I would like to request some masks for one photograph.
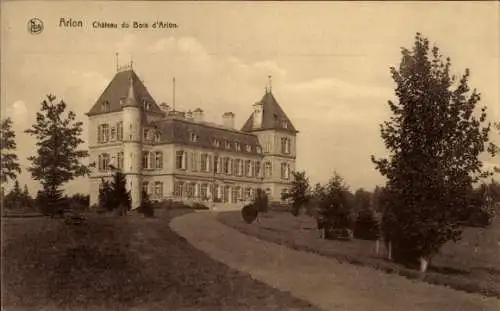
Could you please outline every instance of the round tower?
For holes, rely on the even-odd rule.
[[[133,83],[132,72],[131,72],[127,97],[123,103],[123,138],[124,158],[123,173],[125,174],[127,182],[127,188],[130,192],[132,204],[130,208],[135,209],[140,206],[142,197],[142,184],[141,163],[142,159],[141,128],[141,108],[136,98]]]

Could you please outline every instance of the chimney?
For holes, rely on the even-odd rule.
[[[164,113],[168,114],[170,110],[171,110],[169,105],[164,102],[163,101],[160,105],[161,108],[163,112],[166,112]]]
[[[255,129],[261,128],[262,127],[263,111],[263,106],[262,102],[256,102],[253,106],[254,110],[253,115],[253,126],[251,126]]]
[[[234,129],[234,113],[230,112],[227,112],[222,115],[222,123],[224,127],[230,128]]]
[[[193,118],[195,122],[203,122],[204,120],[204,111],[202,109],[198,108],[196,108],[193,113]]]

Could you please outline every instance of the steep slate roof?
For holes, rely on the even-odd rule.
[[[261,130],[280,129],[278,130],[294,133],[298,132],[293,125],[290,120],[276,100],[271,91],[267,91],[261,100],[263,112],[263,118],[262,123],[260,128],[254,129],[253,126],[253,112],[242,128],[242,131],[249,132]],[[287,122],[287,128],[283,128],[282,124],[283,120]]]
[[[135,72],[131,68],[130,70],[122,71],[117,73],[93,106],[87,114],[89,116],[105,113],[121,111],[122,107],[120,103],[121,98],[125,99],[129,93],[130,79],[132,79],[133,90],[136,98],[135,97],[137,103],[142,106],[144,100],[148,101],[151,105],[151,109],[150,112],[163,114],[162,110],[157,104]],[[109,108],[106,112],[102,110],[102,103],[107,101],[109,104]]]
[[[245,154],[258,154],[256,146],[260,147],[258,139],[255,135],[237,130],[225,128],[221,126],[208,123],[192,122],[187,120],[171,118],[153,122],[150,124],[160,131],[160,141],[155,144],[170,143],[180,143],[180,144],[212,149],[218,148],[213,145],[214,138],[220,140],[220,150],[229,151]],[[196,142],[191,141],[191,133],[195,133],[198,137]],[[232,144],[228,150],[225,146],[226,139]],[[235,142],[240,142],[240,151],[236,151]],[[251,152],[246,152],[246,144],[252,147]]]

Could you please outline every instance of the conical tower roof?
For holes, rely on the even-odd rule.
[[[142,103],[147,101],[150,105],[150,112],[163,113],[161,109],[157,104],[136,73],[131,69],[123,71],[117,73],[108,85],[99,98],[87,114],[90,116],[105,113],[121,111],[123,106],[132,106],[143,107]],[[108,103],[106,110],[104,110],[104,102]]]
[[[290,120],[279,104],[270,90],[266,90],[266,92],[260,101],[262,105],[262,122],[260,128],[253,128],[253,120],[254,114],[252,113],[242,128],[242,131],[250,132],[254,131],[267,130],[279,130],[294,133],[298,132],[295,128]]]

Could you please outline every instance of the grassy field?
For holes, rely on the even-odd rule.
[[[407,269],[385,259],[386,253],[385,247],[381,244],[378,257],[375,251],[375,242],[371,241],[355,240],[349,242],[320,239],[314,218],[302,215],[296,218],[289,213],[279,212],[271,212],[259,215],[259,220],[251,224],[246,224],[242,219],[239,211],[219,213],[218,219],[223,223],[239,230],[244,233],[252,235],[268,241],[286,245],[295,249],[304,250],[335,258],[339,261],[368,266],[391,273],[397,273],[412,278],[418,278],[434,284],[445,285],[464,291],[480,293],[484,295],[500,297],[500,232],[500,223],[498,222],[488,229],[474,228],[466,228],[462,240],[457,243],[449,243],[444,246],[439,254],[434,258],[427,274],[423,277],[418,271]]]
[[[3,245],[2,298],[3,310],[285,310],[317,310],[307,303],[265,285],[210,259],[203,253],[193,248],[183,239],[169,229],[168,223],[171,218],[186,211],[178,210],[165,212],[153,219],[146,219],[139,215],[123,217],[88,215],[85,223],[78,226],[65,225],[63,221],[49,218],[3,218]]]

